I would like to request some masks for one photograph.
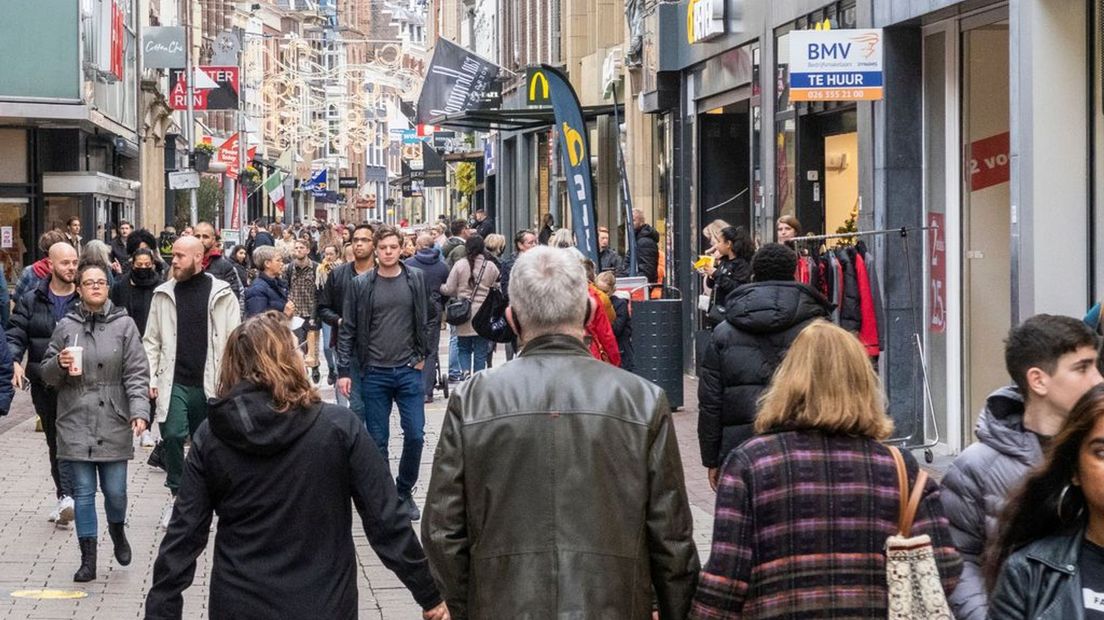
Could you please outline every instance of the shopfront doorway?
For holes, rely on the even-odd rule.
[[[752,222],[750,180],[749,144],[750,130],[749,102],[745,100],[712,110],[699,116],[700,189],[699,231],[719,218],[732,226],[742,226],[750,232]]]
[[[804,115],[800,119],[797,218],[809,234],[831,234],[854,229],[859,207],[859,181],[857,116],[854,108],[825,113]]]

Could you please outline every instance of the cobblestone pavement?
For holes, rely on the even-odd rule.
[[[133,562],[124,568],[114,561],[102,511],[102,496],[96,495],[101,531],[97,581],[76,585],[71,579],[80,561],[74,529],[57,529],[45,519],[55,504],[44,436],[34,432],[34,416],[28,392],[19,392],[9,416],[0,419],[0,619],[92,618],[110,620],[142,617],[145,594],[151,582],[152,567],[163,532],[157,527],[160,515],[169,498],[162,471],[145,465],[148,449],[136,448],[135,459],[130,463],[128,479],[128,536],[133,548]],[[361,571],[359,618],[420,619],[419,610],[408,592],[371,550],[361,529],[354,528],[354,538]],[[695,537],[704,562],[712,532],[713,496],[700,463],[696,437],[696,381],[687,378],[685,406],[674,415],[695,523]],[[414,496],[420,507],[424,502],[431,464],[444,412],[444,402],[440,397],[427,408],[426,440],[420,480]],[[199,557],[194,585],[185,592],[185,618],[205,618],[213,535],[207,551]],[[15,596],[22,591],[47,589],[75,593],[84,597],[75,599],[49,599]],[[402,448],[397,413],[392,416],[391,450],[393,471],[397,471],[397,460]],[[333,391],[323,383],[323,396],[331,400]],[[500,346],[495,363],[505,362]]]

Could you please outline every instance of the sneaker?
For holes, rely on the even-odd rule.
[[[159,524],[161,528],[167,530],[172,516],[175,498],[164,507]]]
[[[332,368],[328,373],[327,380],[327,384],[331,386],[335,385],[337,377],[335,372]]]
[[[155,443],[151,433],[148,429],[142,433],[140,443],[141,447],[146,448],[150,448],[154,447]]]
[[[57,517],[53,520],[56,526],[67,526],[74,518],[74,511],[75,507],[74,500],[68,496],[64,496],[58,500],[57,511]]]
[[[400,510],[404,511],[408,514],[411,521],[420,521],[420,511],[412,497],[413,496],[400,496]]]
[[[314,384],[316,385],[321,381],[320,371],[318,367],[314,367],[311,373],[311,377]]]

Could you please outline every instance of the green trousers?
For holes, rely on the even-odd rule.
[[[207,417],[207,399],[203,388],[173,384],[171,391],[167,419],[159,425],[163,444],[163,462],[167,472],[166,485],[175,497],[183,473],[185,439],[191,437]]]

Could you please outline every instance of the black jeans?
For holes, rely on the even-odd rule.
[[[31,384],[31,394],[33,405],[37,414],[41,420],[48,447],[51,472],[55,487],[57,497],[68,496],[72,497],[73,491],[69,467],[66,462],[59,462],[57,458],[57,391],[34,380]]]
[[[441,326],[439,322],[430,322],[427,327],[428,333],[428,352],[423,370],[423,381],[425,397],[432,398],[437,379],[437,371],[439,352],[439,348],[441,333]]]

